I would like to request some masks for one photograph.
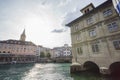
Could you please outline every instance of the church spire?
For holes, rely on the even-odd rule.
[[[25,30],[24,28],[23,34],[25,35]]]
[[[21,41],[25,41],[26,37],[25,32],[25,28],[23,32],[21,35],[20,39]]]

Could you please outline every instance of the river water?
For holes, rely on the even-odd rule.
[[[5,65],[0,65],[0,80],[106,80],[105,78],[98,76],[97,76],[90,74],[73,75],[70,75],[70,64],[66,63],[58,64],[51,63],[45,64],[35,63],[37,64],[21,64]]]

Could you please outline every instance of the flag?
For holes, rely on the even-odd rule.
[[[120,0],[112,0],[114,7],[120,16]]]

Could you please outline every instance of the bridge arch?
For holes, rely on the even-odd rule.
[[[116,62],[112,63],[109,67],[109,71],[110,69],[111,76],[116,77],[120,77],[120,62]]]
[[[95,62],[91,61],[87,61],[83,64],[83,68],[85,68],[85,70],[93,73],[100,73],[100,71],[99,67]]]

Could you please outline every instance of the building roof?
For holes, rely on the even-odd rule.
[[[79,11],[81,11],[88,7],[89,6],[93,6],[91,7],[95,8],[93,4],[91,3],[85,7],[84,8]]]
[[[92,12],[99,10],[97,9],[105,8],[107,6],[112,4],[112,0],[107,0],[107,1],[98,6],[89,12],[81,16],[67,24],[66,25],[66,26],[70,26],[74,23],[82,18],[83,18],[91,13],[94,13]]]
[[[38,45],[38,47],[44,47],[42,45]]]
[[[9,39],[11,40],[6,40],[0,41],[0,43],[13,44],[21,45],[25,45],[36,46],[35,44],[29,41],[27,41],[15,40]]]

